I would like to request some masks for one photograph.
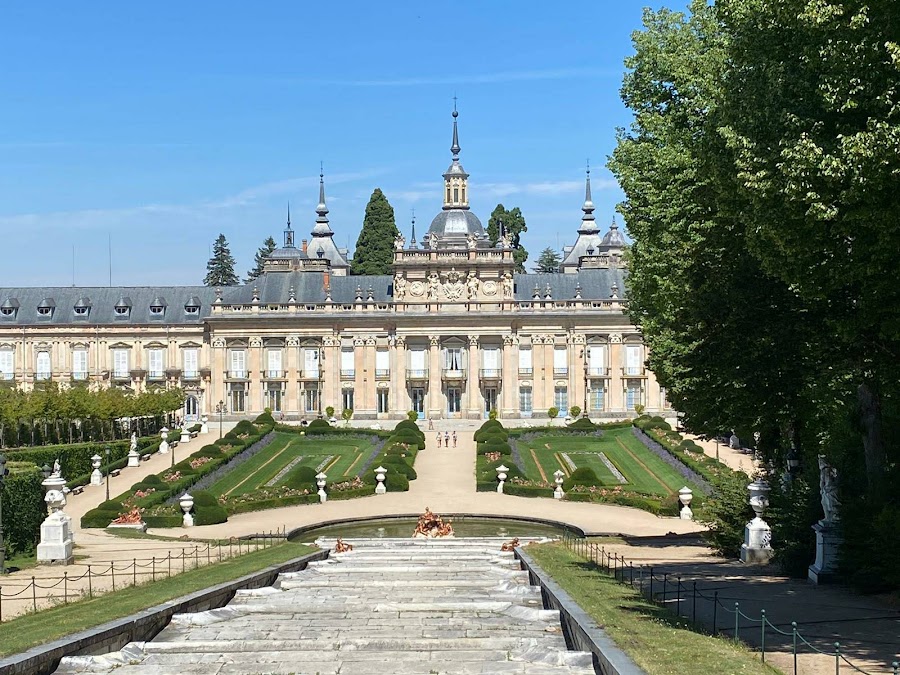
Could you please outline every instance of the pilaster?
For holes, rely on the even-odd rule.
[[[389,339],[391,359],[391,392],[390,397],[391,413],[398,415],[411,409],[411,406],[406,384],[406,372],[407,366],[406,343],[405,337],[401,335]]]
[[[437,419],[441,418],[443,414],[442,397],[443,399],[442,384],[442,374],[440,358],[440,339],[437,335],[428,337],[430,346],[429,357],[428,411],[428,416]]]
[[[299,384],[300,379],[299,375],[300,363],[299,339],[295,334],[287,337],[285,341],[284,364],[286,379],[286,389],[284,392],[283,408],[286,414],[300,414],[300,399]]]
[[[508,334],[503,336],[501,386],[501,409],[500,413],[503,418],[519,418],[519,414],[517,402],[518,390],[518,338],[514,335]]]
[[[624,354],[622,342],[622,335],[619,333],[612,333],[609,337],[609,358],[610,368],[609,391],[607,392],[609,397],[609,402],[608,406],[610,411],[620,412],[624,411],[625,405],[625,392],[624,394],[625,381],[623,378],[624,358]]]
[[[478,419],[483,416],[481,411],[483,404],[479,376],[479,370],[480,364],[478,347],[479,343],[478,336],[470,335],[469,339],[468,362],[468,374],[466,386],[467,394],[467,417],[470,419]]]

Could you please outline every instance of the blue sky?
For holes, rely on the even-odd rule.
[[[413,207],[420,237],[441,205],[441,174],[449,163],[452,97],[459,96],[461,160],[470,175],[471,206],[485,224],[496,203],[522,208],[529,228],[524,240],[533,260],[542,248],[571,244],[580,220],[585,159],[590,157],[598,221],[607,225],[622,194],[604,165],[615,141],[615,128],[630,121],[618,93],[632,30],[639,28],[643,2],[389,2],[5,3],[0,12],[0,224],[5,254],[0,285],[71,285],[73,245],[77,286],[107,284],[107,239],[112,238],[114,285],[201,283],[213,238],[224,232],[243,276],[263,238],[271,234],[280,242],[288,200],[298,240],[312,228],[320,159],[324,163],[331,221],[339,245],[355,244],[370,191],[382,187],[406,236]]]

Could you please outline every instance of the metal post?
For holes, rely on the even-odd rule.
[[[153,556],[152,559],[152,581],[156,582],[155,581],[156,579],[155,570],[155,556]]]
[[[695,580],[692,585],[692,624],[695,629],[696,627],[696,611],[697,589],[697,583]]]
[[[797,625],[796,621],[791,623],[792,629],[792,644],[793,666],[793,675],[797,675],[797,640],[798,638]],[[896,675],[896,668],[895,673]]]
[[[63,585],[64,587],[64,604],[68,604],[67,591],[67,571],[64,571]]]
[[[105,486],[106,488],[106,501],[110,501],[110,486],[109,488],[111,466],[110,463],[110,457],[111,449],[108,445],[105,447],[106,463],[107,465]]]
[[[839,641],[834,643],[835,649],[835,671],[836,675],[840,675],[840,661],[841,657],[840,650],[840,645]]]
[[[676,596],[677,608],[676,612],[678,617],[681,618],[680,604],[681,606],[681,585],[682,587],[681,578],[680,574],[677,578],[677,592]]]
[[[649,598],[651,602],[654,602],[654,593],[653,589],[654,577],[654,571],[652,566],[650,566],[649,571],[650,576],[649,581]]]
[[[88,579],[89,593],[89,598],[93,599],[92,586],[91,565],[88,565],[87,575]]]
[[[136,559],[137,558],[133,559],[133,586],[137,586],[137,570]]]
[[[115,563],[111,562],[110,567],[112,582],[112,590],[114,591],[116,590],[115,583],[115,573],[114,564]]]
[[[182,568],[182,572],[184,572],[186,568],[186,550],[183,546],[183,548],[181,552]]]
[[[664,571],[663,580],[663,600],[662,604],[665,605],[667,601],[667,579],[668,573]]]
[[[33,608],[35,612],[37,611],[36,594],[36,581],[34,576],[31,577],[31,582],[33,598]]]
[[[717,619],[718,597],[718,591],[714,591],[713,604],[713,625],[712,634],[715,635],[717,634]]]
[[[765,654],[766,618],[766,614],[764,608],[761,611],[761,659],[764,664],[765,661]]]
[[[740,614],[739,609],[739,602],[735,602],[735,623],[734,638],[736,642],[739,638],[739,618]]]
[[[170,550],[167,556],[168,564],[168,577],[171,577],[172,573],[171,567],[172,565],[172,557],[171,552]]]

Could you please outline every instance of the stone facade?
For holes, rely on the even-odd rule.
[[[589,177],[578,243],[567,250],[564,270],[555,274],[516,274],[510,240],[504,235],[493,245],[468,205],[468,175],[462,168],[454,113],[453,163],[444,175],[443,207],[418,247],[413,231],[409,246],[402,237],[396,240],[392,275],[348,276],[347,252],[334,246],[322,183],[311,239],[296,247],[289,218],[283,246],[272,254],[261,277],[245,285],[220,289],[201,287],[135,288],[0,288],[0,383],[30,387],[49,381],[127,387],[137,392],[153,386],[182,386],[188,394],[185,413],[190,417],[214,413],[220,400],[231,415],[257,414],[267,407],[291,419],[317,417],[329,406],[353,409],[355,419],[400,419],[413,409],[422,417],[482,419],[493,409],[503,418],[546,417],[549,408],[579,406],[593,417],[626,417],[640,404],[653,414],[671,412],[652,373],[644,367],[646,356],[640,334],[624,313],[625,272],[621,263],[624,242],[614,226],[602,240],[593,221]]]

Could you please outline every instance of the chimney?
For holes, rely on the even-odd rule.
[[[303,239],[302,242],[302,251],[305,255],[307,253],[307,249],[308,243],[306,239]]]
[[[323,286],[326,290],[330,288],[330,274],[326,271],[323,275]]]

